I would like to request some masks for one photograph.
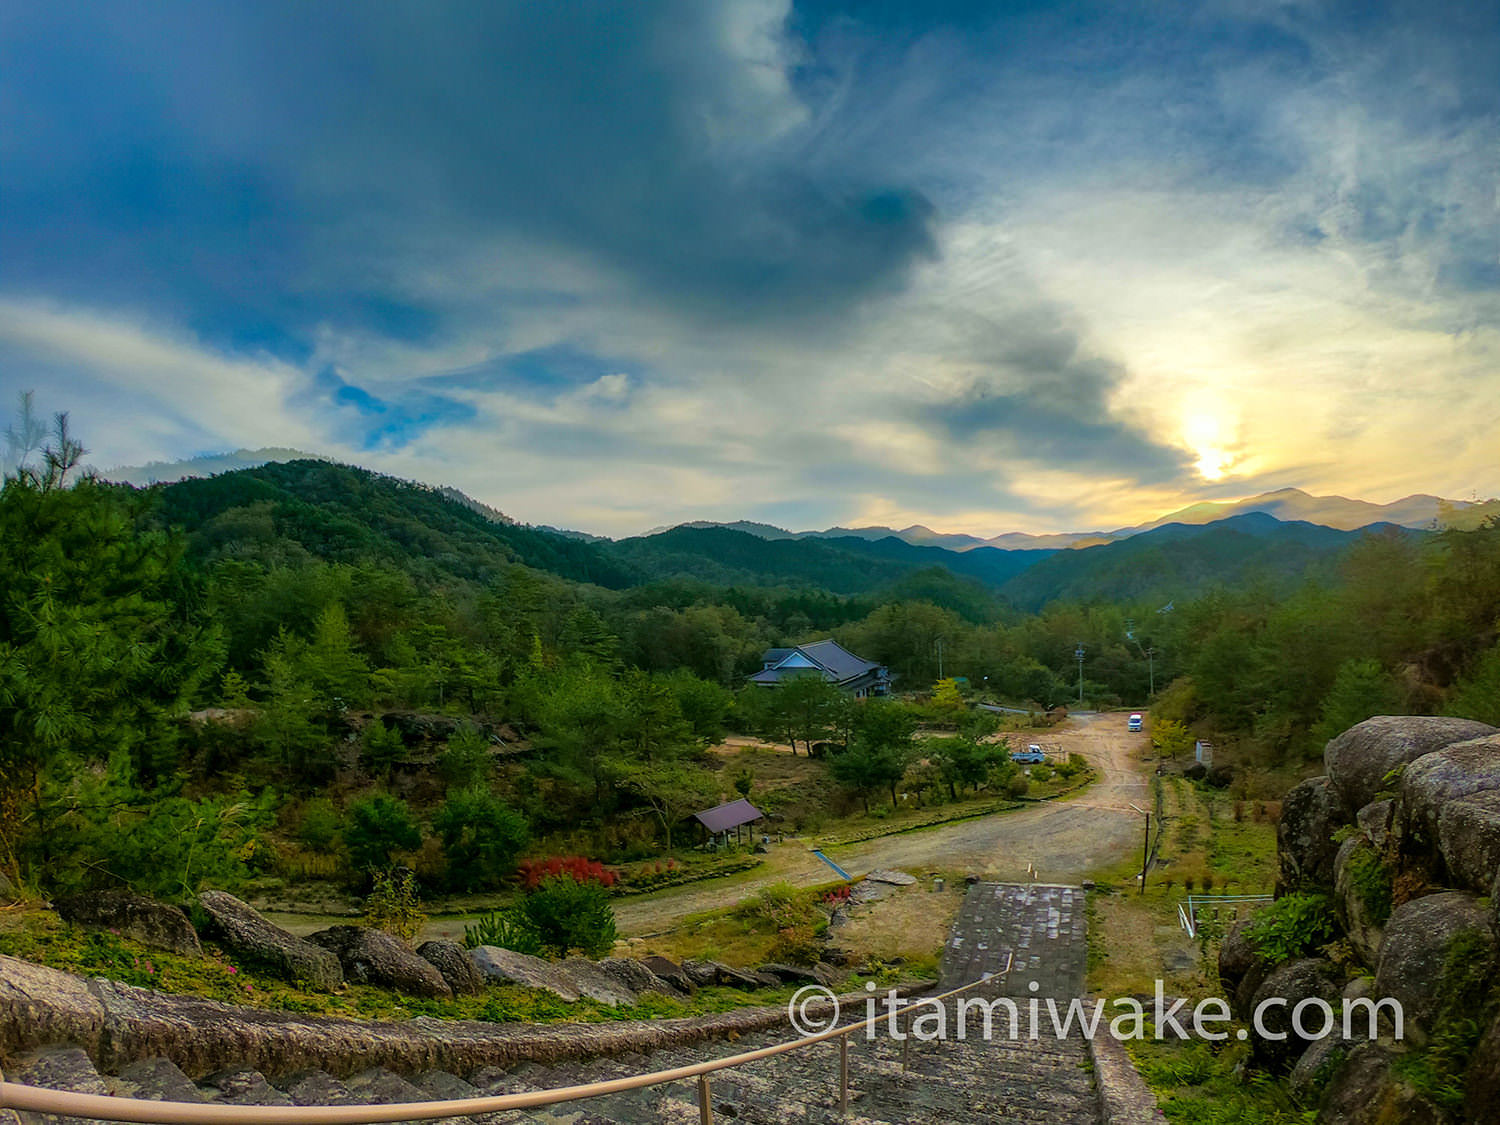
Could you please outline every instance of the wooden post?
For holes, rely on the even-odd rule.
[[[700,1125],[712,1125],[712,1113],[709,1080],[706,1074],[698,1075],[698,1089],[699,1117]]]

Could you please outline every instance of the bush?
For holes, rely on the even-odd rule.
[[[441,840],[447,864],[447,883],[451,889],[467,892],[495,887],[512,872],[519,854],[529,840],[529,828],[524,818],[482,787],[451,791],[433,819],[433,828]]]
[[[363,757],[372,772],[386,776],[392,767],[405,756],[405,744],[399,731],[393,727],[388,727],[377,718],[364,728],[361,738]]]
[[[575,950],[590,958],[604,956],[611,950],[617,934],[613,911],[606,888],[595,882],[580,882],[567,874],[545,878],[536,889],[525,895],[519,907],[521,922],[534,932],[542,950],[559,957],[565,957]]]
[[[1032,781],[1039,783],[1044,783],[1051,780],[1053,776],[1053,769],[1045,763],[1040,763],[1031,767],[1030,777]]]
[[[540,956],[543,951],[540,940],[536,932],[519,912],[514,910],[492,912],[477,919],[473,925],[465,925],[463,944],[468,948],[476,948],[480,946],[495,946],[534,956]]]
[[[1030,788],[1030,779],[1025,774],[1018,771],[1008,779],[1005,785],[1005,791],[1008,796],[1016,798],[1027,796]]]
[[[413,941],[427,920],[427,915],[420,910],[421,903],[417,893],[415,874],[410,868],[398,867],[382,871],[373,872],[372,889],[366,900],[364,919],[367,925],[391,934],[408,943]]]
[[[488,737],[476,726],[466,723],[449,739],[437,758],[436,764],[439,774],[450,788],[461,789],[483,784],[488,779],[490,767],[490,743]]]
[[[1329,895],[1319,893],[1300,892],[1284,896],[1260,912],[1247,930],[1247,938],[1259,953],[1274,964],[1281,964],[1306,955],[1333,940],[1333,904]],[[1205,890],[1209,888],[1205,877]]]
[[[410,851],[421,846],[421,834],[405,802],[386,794],[375,794],[352,805],[349,810],[349,822],[344,834],[354,870],[361,872],[371,869],[382,870],[391,866],[391,856],[396,851]]]
[[[316,853],[326,853],[331,851],[339,836],[340,816],[333,802],[326,798],[314,798],[304,804],[295,837],[305,846]]]
[[[604,867],[602,863],[578,855],[568,856],[554,856],[541,860],[523,862],[519,868],[519,876],[523,887],[528,890],[536,889],[544,880],[559,876],[567,876],[580,883],[595,883],[605,888],[612,887],[618,880],[616,873]]]
[[[779,931],[808,921],[810,912],[799,891],[790,882],[781,882],[762,889],[754,896],[740,904],[736,909],[736,913],[747,920],[767,923]]]

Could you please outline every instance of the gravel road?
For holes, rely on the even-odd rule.
[[[1033,864],[1036,882],[1077,883],[1100,868],[1115,865],[1121,858],[1139,853],[1145,824],[1130,804],[1146,808],[1150,795],[1147,735],[1126,732],[1126,713],[1075,716],[1049,734],[1048,744],[1086,756],[1101,776],[1079,796],[980,818],[827,849],[828,855],[855,876],[881,867],[972,872],[997,881],[1025,881]],[[831,880],[834,875],[798,841],[775,848],[767,864],[745,877],[693,884],[619,902],[616,912],[621,935],[632,936],[670,930],[687,915],[732,904],[763,887],[785,879],[795,883]]]

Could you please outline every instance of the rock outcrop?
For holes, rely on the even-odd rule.
[[[199,939],[187,915],[180,908],[128,891],[102,891],[61,897],[54,902],[54,910],[66,921],[89,928],[112,930],[152,947],[188,956],[201,956]]]
[[[1469,1059],[1455,1054],[1451,1035],[1439,1055],[1425,1055],[1433,1034],[1484,1013],[1500,982],[1500,730],[1467,719],[1385,716],[1368,720],[1333,738],[1324,752],[1328,776],[1303,782],[1288,793],[1278,834],[1278,894],[1331,892],[1338,940],[1302,959],[1273,967],[1249,939],[1247,925],[1232,928],[1220,945],[1220,978],[1238,1016],[1247,1019],[1254,1005],[1276,996],[1287,1003],[1262,1013],[1267,1030],[1292,1032],[1290,1010],[1300,1000],[1322,1000],[1339,1012],[1340,1001],[1364,1001],[1352,1018],[1353,1041],[1252,1038],[1253,1057],[1271,1068],[1291,1067],[1291,1083],[1304,1102],[1318,1102],[1318,1121],[1346,1125],[1402,1121],[1447,1125],[1500,1119],[1500,1018],[1485,1029]],[[1439,1081],[1449,1092],[1462,1087],[1468,1117],[1455,1117],[1452,1096],[1435,1094]],[[1319,910],[1316,900],[1300,903],[1301,919]]]
[[[306,983],[321,990],[332,990],[343,982],[343,973],[338,959],[332,952],[298,938],[268,921],[246,903],[223,891],[205,891],[199,897],[199,902],[210,918],[209,933],[236,954],[251,959],[288,980]]]
[[[439,969],[429,961],[414,952],[393,936],[380,930],[362,926],[340,925],[309,935],[307,941],[331,952],[337,957],[345,978],[352,983],[373,984],[416,996],[431,998],[449,998],[454,994]]]
[[[1446,972],[1456,967],[1486,977],[1495,969],[1496,941],[1489,914],[1471,893],[1454,891],[1430,895],[1407,903],[1396,909],[1389,920],[1381,947],[1374,988],[1376,995],[1392,997],[1401,1003],[1408,1025],[1415,1024],[1419,1029],[1427,1025],[1438,1010],[1440,985]],[[1460,948],[1465,963],[1460,967],[1450,964]],[[1461,948],[1454,945],[1459,938],[1467,939]]]
[[[1281,816],[1277,825],[1279,877],[1277,886],[1283,891],[1332,886],[1334,874],[1334,861],[1338,846],[1332,838],[1340,820],[1328,777],[1320,777],[1303,782],[1289,791],[1283,801]]]
[[[1449,802],[1470,795],[1500,789],[1500,734],[1454,744],[1415,760],[1406,769],[1401,780],[1400,794],[1401,810],[1400,824],[1404,847],[1411,852],[1434,849],[1439,839],[1438,824],[1440,815]]]
[[[454,995],[478,995],[484,987],[484,978],[475,965],[464,947],[455,942],[443,940],[430,940],[417,947],[416,953],[437,969]]]
[[[1422,716],[1381,716],[1365,720],[1330,740],[1324,751],[1325,768],[1332,794],[1340,806],[1342,821],[1352,820],[1359,810],[1377,799],[1392,772],[1409,763],[1452,744],[1500,733],[1496,728],[1468,719]]]

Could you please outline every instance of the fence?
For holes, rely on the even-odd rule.
[[[1186,900],[1178,904],[1179,923],[1188,937],[1196,939],[1206,922],[1217,924],[1237,921],[1243,912],[1246,916],[1257,907],[1273,901],[1271,895],[1220,895],[1216,896],[1188,896]],[[1221,910],[1227,911],[1228,917],[1221,917]]]

